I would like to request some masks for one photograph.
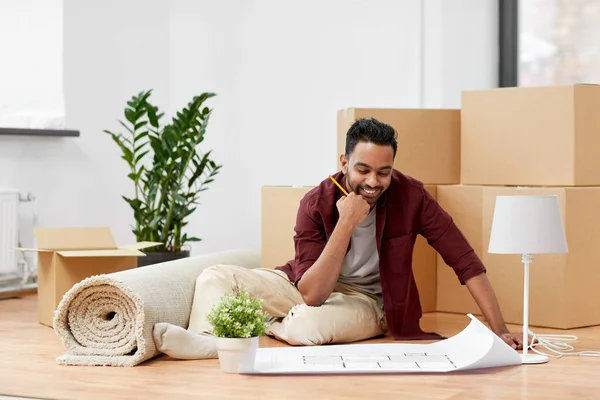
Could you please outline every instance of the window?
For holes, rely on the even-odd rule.
[[[62,136],[76,136],[78,132],[64,130],[65,120],[63,85],[63,0],[20,0],[0,2],[0,48],[2,52],[2,61],[0,65],[0,134],[46,134],[50,131],[57,132]]]
[[[600,83],[600,0],[500,0],[500,67],[499,86],[546,86],[579,83]]]

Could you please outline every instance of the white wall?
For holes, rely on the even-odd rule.
[[[465,90],[487,89],[497,87],[498,65],[498,5],[496,0],[423,0],[423,45],[422,62],[423,74],[422,107],[431,108],[461,108],[461,92]]]
[[[488,26],[496,21],[491,6],[472,6],[481,0],[459,1],[459,11],[432,0],[324,1],[308,0],[297,4],[273,0],[201,1],[185,0],[153,2],[151,8],[143,1],[93,3],[65,0],[65,68],[67,127],[81,130],[81,138],[47,139],[0,136],[0,169],[0,186],[14,186],[37,193],[40,226],[110,225],[119,243],[131,241],[131,212],[119,196],[130,191],[124,164],[117,149],[102,130],[116,128],[126,100],[133,94],[150,87],[155,88],[154,101],[171,112],[185,105],[193,95],[209,90],[219,95],[210,101],[214,112],[202,150],[212,149],[216,161],[224,165],[221,173],[201,199],[202,203],[190,222],[190,231],[204,240],[193,247],[194,254],[233,247],[260,245],[260,190],[263,185],[314,185],[336,170],[336,111],[348,107],[455,107],[460,87],[495,86],[494,59],[496,40]],[[479,44],[467,50],[465,41]],[[470,23],[471,29],[455,30]]]
[[[171,27],[171,106],[178,107],[197,91],[210,90],[219,93],[214,102],[214,114],[204,147],[214,149],[214,157],[225,166],[206,195],[197,216],[190,225],[206,242],[199,247],[206,249],[225,248],[234,245],[260,245],[260,190],[263,185],[314,185],[336,169],[336,110],[350,106],[413,107],[420,105],[420,35],[420,7],[418,1],[326,1],[310,0],[297,3],[275,1],[254,1],[224,2],[187,0],[176,2],[172,10]],[[196,51],[189,51],[192,36]]]

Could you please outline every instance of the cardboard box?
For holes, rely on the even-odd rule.
[[[267,186],[262,188],[262,199],[261,266],[267,268],[272,268],[283,265],[294,257],[295,252],[293,239],[297,212],[300,200],[313,187],[283,187]],[[436,252],[423,237],[418,236],[413,254],[413,268],[415,279],[419,292],[423,312],[435,312],[436,302]],[[430,185],[425,187],[435,198],[436,194],[436,186]]]
[[[262,212],[261,233],[261,266],[264,268],[273,268],[283,265],[294,258],[295,251],[293,238],[295,234],[294,228],[300,201],[313,187],[273,186],[263,186],[261,196],[262,196],[261,205]]]
[[[467,186],[456,186],[438,187],[438,201],[452,216],[488,269],[488,277],[494,289],[507,323],[522,324],[523,312],[523,266],[520,255],[488,254],[488,248],[496,196],[501,195],[558,195],[569,251],[565,254],[534,255],[530,270],[529,323],[534,326],[562,329],[569,329],[600,324],[600,292],[598,288],[600,284],[600,253],[597,248],[600,238],[600,187],[517,188],[513,187]],[[438,256],[438,273],[437,310],[442,311],[481,314],[465,286],[461,286],[452,270]]]
[[[566,86],[500,88],[488,90],[462,92],[461,133],[461,183],[476,185],[551,186],[585,186],[600,185],[600,160],[598,153],[600,146],[600,86],[575,84]]]
[[[354,121],[359,118],[374,118],[390,125],[397,131],[398,150],[395,159],[394,168],[427,184],[460,184],[460,110],[456,109],[386,109],[364,108],[351,108],[338,111],[338,129],[337,152],[338,168],[341,168],[340,155],[345,153],[346,133]]]
[[[479,257],[483,258],[483,240],[484,236],[482,222],[482,188],[456,185],[437,186],[437,201],[452,217],[455,223],[465,236]],[[453,269],[444,262],[440,255],[436,253],[437,267],[436,310],[443,312],[469,313],[480,316],[481,312],[466,286],[461,285]]]
[[[53,314],[65,293],[77,283],[88,277],[95,275],[112,273],[137,267],[137,257],[146,255],[139,250],[161,244],[154,242],[143,242],[121,246],[116,245],[110,229],[106,227],[91,227],[87,228],[39,228],[34,230],[37,249],[19,249],[25,251],[33,251],[38,253],[38,317],[39,323],[51,327],[53,323]]]

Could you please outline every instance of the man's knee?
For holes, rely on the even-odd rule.
[[[197,284],[201,284],[206,282],[225,281],[230,281],[235,273],[236,268],[240,268],[235,266],[225,265],[220,264],[220,265],[209,266],[202,271],[197,278],[196,281]]]
[[[320,306],[315,307],[304,304],[298,304],[292,308],[284,320],[285,329],[288,343],[294,345],[319,345],[331,343],[333,339],[333,333],[323,314],[324,307]]]
[[[370,338],[384,333],[382,322],[373,310],[352,308],[351,313],[348,307],[337,307],[329,305],[314,307],[303,304],[295,305],[283,320],[275,333],[283,333],[282,339],[292,345],[318,345],[334,343],[347,343]]]

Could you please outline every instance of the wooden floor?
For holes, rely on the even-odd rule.
[[[312,397],[322,399],[395,399],[399,398],[414,399],[600,399],[600,357],[563,357],[542,365],[533,365],[477,371],[472,373],[337,376],[264,377],[222,374],[216,360],[180,361],[161,356],[132,368],[58,366],[54,359],[65,351],[51,328],[38,325],[36,319],[36,294],[16,299],[0,300],[0,395],[52,399],[152,399],[200,398],[205,399],[307,399]],[[435,313],[424,315],[422,327],[449,336],[456,334],[469,324],[468,316]],[[543,329],[533,329],[539,333],[565,333],[577,335],[581,341],[575,344],[577,350],[600,350],[600,326],[566,332]],[[277,342],[264,337],[259,346],[278,346]]]

